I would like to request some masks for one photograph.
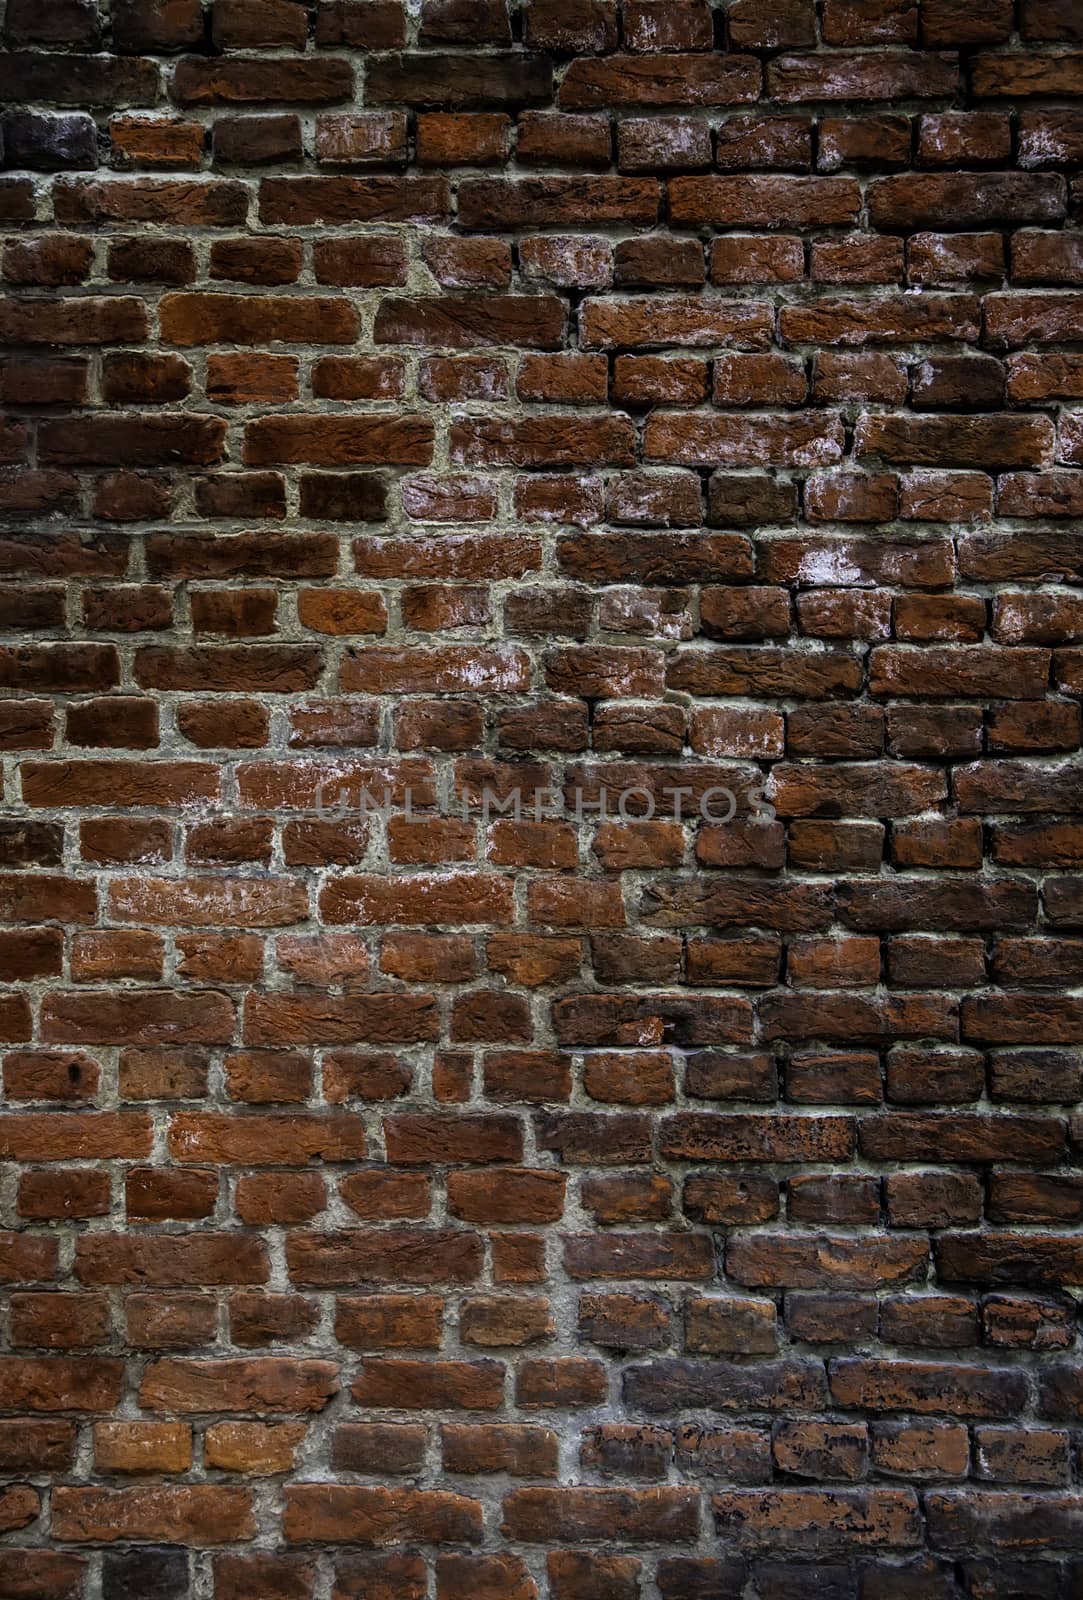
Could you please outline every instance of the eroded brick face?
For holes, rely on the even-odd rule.
[[[1075,0],[8,0],[3,20],[0,305],[0,725],[6,808],[0,828],[0,1279],[0,1598],[14,1600],[1067,1600],[1083,1595],[1083,1497],[1079,1485],[1083,1029],[1083,354],[1083,7]]]

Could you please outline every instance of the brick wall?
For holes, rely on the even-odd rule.
[[[1070,1600],[1083,1594],[1076,1296],[1083,1281],[1081,1129],[1083,545],[1083,7],[1070,0],[236,0],[7,0],[0,71],[3,117],[0,480],[2,846],[0,1206],[0,1600]]]

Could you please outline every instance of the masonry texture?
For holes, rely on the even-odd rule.
[[[1083,1594],[1083,1381],[1076,1305],[1083,1278],[1083,756],[1083,4],[1062,0],[212,0],[7,0],[3,29],[0,550],[1,854],[0,1600],[1078,1600]]]

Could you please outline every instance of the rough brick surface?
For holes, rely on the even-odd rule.
[[[1083,1594],[1083,1384],[1075,1309],[1083,1283],[1083,753],[1083,9],[1073,0],[5,0],[1,36],[0,723],[5,807],[0,826],[0,1281],[0,1598],[23,1600],[1073,1600]]]

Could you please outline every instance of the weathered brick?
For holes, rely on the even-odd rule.
[[[616,1600],[791,1596],[812,1584],[840,1600],[1067,1595],[1079,1533],[1069,1447],[1083,1410],[1072,1354],[1080,1215],[1083,840],[1076,813],[1083,678],[1080,309],[1080,26],[1069,0],[823,0],[624,0],[311,0],[7,0],[1,327],[0,612],[9,816],[0,829],[0,1024],[10,1218],[0,1240],[10,1354],[0,1359],[0,1467],[18,1478],[0,1496],[0,1590],[13,1596],[250,1600],[460,1600]],[[138,1362],[138,1418],[123,1403],[125,1358]],[[726,1550],[699,1549],[708,1515]],[[574,1431],[528,1419],[580,1413]]]

